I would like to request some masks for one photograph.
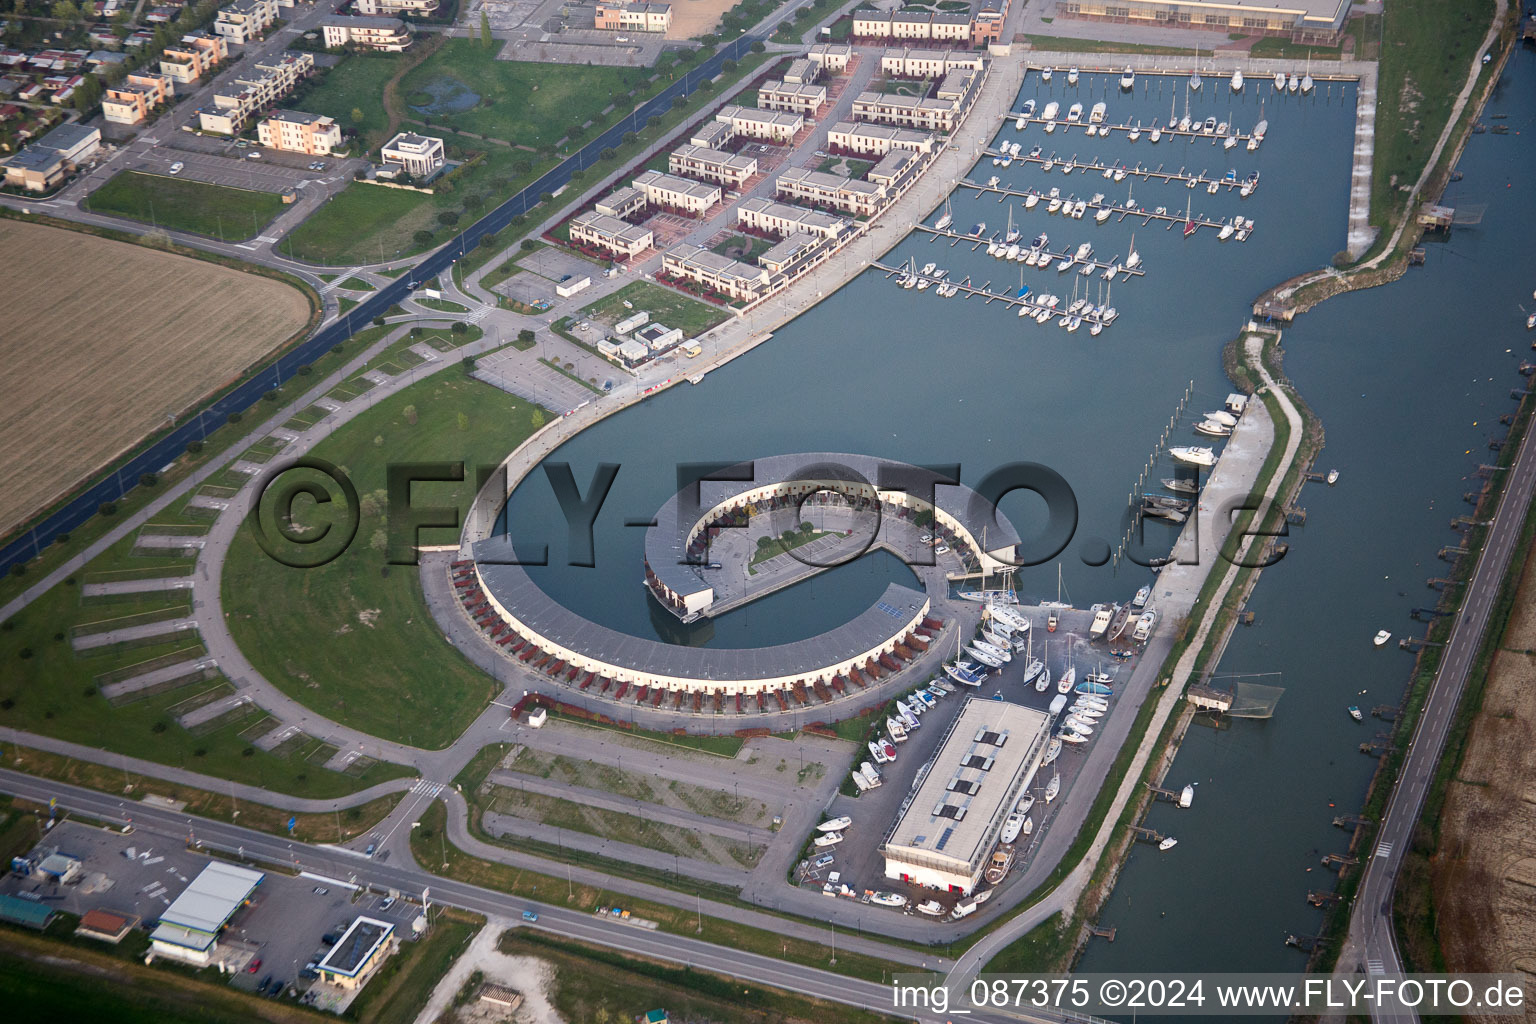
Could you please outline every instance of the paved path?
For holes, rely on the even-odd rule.
[[[163,684],[176,683],[200,676],[206,678],[209,671],[217,667],[217,661],[211,658],[201,657],[174,663],[103,685],[99,688],[101,695],[109,700],[131,695]]]
[[[499,786],[573,802],[583,806],[613,811],[745,843],[766,846],[777,836],[772,830],[697,813],[655,802],[617,796],[606,791],[549,780],[512,771],[496,771],[491,774],[490,781]]]
[[[578,850],[648,869],[663,877],[671,873],[675,884],[682,885],[681,872],[685,867],[689,877],[732,887],[741,887],[750,876],[750,869],[738,866],[734,867],[666,851],[531,821],[516,816],[487,811],[483,816],[482,825],[486,832],[497,837],[511,836],[531,839],[565,849]]]
[[[191,589],[194,582],[190,575],[184,577],[126,580],[84,584],[81,589],[82,595],[88,597],[150,593]],[[0,610],[0,618],[9,618],[31,601],[32,589],[42,588],[38,596],[62,580],[67,571],[65,567],[61,567],[43,581]],[[68,566],[79,568],[84,566],[86,558],[93,557],[97,545],[92,545],[79,560],[71,560]],[[131,531],[131,527],[112,531],[114,540]],[[109,545],[98,542],[103,551]]]
[[[71,644],[76,653],[102,647],[197,629],[197,620],[192,618],[174,618],[157,622],[79,635],[72,638]]]

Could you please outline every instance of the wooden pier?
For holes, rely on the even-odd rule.
[[[1160,833],[1153,829],[1141,826],[1129,826],[1130,830],[1137,839],[1156,844],[1162,842],[1166,837]]]
[[[1210,132],[1204,131],[1204,122],[1192,122],[1188,129],[1166,126],[1161,126],[1159,142],[1162,138],[1207,139],[1219,144],[1229,137],[1234,137],[1242,144],[1246,144],[1252,137],[1251,132],[1226,135],[1216,133],[1214,129]],[[1090,122],[1082,120],[1072,121],[1062,117],[1050,120],[1037,116],[1024,118],[1026,128],[1031,125],[1055,124],[1057,130],[1067,133],[1074,128],[1088,129]],[[1106,122],[1094,125],[1098,135],[1104,136],[1117,131],[1128,132],[1138,126],[1128,122],[1113,124]],[[1002,114],[1000,119],[1016,125],[1024,115],[1019,110]],[[1156,145],[1150,141],[1151,125],[1139,125],[1143,136],[1148,136],[1149,145]]]
[[[1140,267],[1126,268],[1117,261],[1106,261],[1095,259],[1091,256],[1083,260],[1076,260],[1075,248],[1054,252],[1048,249],[1040,250],[1048,259],[1047,263],[1029,269],[1048,270],[1060,260],[1070,258],[1075,259],[1069,270],[1075,269],[1079,272],[1083,266],[1092,267],[1095,275],[1113,269],[1113,273],[1127,278],[1145,276],[1145,270]],[[914,228],[936,238],[946,238],[951,240],[951,246],[962,243],[972,243],[971,251],[975,252],[986,246],[992,239],[919,224]]]
[[[1289,933],[1286,938],[1286,945],[1310,953],[1321,945],[1323,940],[1321,936],[1303,936]]]
[[[1069,158],[1057,158],[1053,152],[1049,157],[1024,154],[1016,157],[998,150],[984,147],[981,155],[1026,164],[1039,164],[1047,174],[1058,167],[1064,176],[1076,173],[1098,172],[1102,179],[1118,183],[1128,176],[1140,178],[1145,181],[1157,180],[1166,183],[1176,182],[1191,190],[1214,185],[1229,191],[1240,190],[1251,181],[1253,185],[1249,195],[1258,187],[1258,175],[1238,178],[1233,170],[1230,176],[1208,177],[1204,171],[1197,174],[1187,173],[1183,166],[1176,172],[1164,171],[1165,164],[1159,164],[1157,168],[1150,170],[1139,164],[1133,167],[1120,164],[1105,164],[1096,160],[1087,163],[1077,161],[1075,154]]]
[[[1100,210],[1109,209],[1112,215],[1118,214],[1117,224],[1129,218],[1139,219],[1144,227],[1158,221],[1163,223],[1166,230],[1172,230],[1175,226],[1193,223],[1197,231],[1202,228],[1210,228],[1218,231],[1229,222],[1210,219],[1200,214],[1191,214],[1188,218],[1176,212],[1159,212],[1141,207],[1114,206],[1107,203],[1093,204],[1084,200],[1086,210],[1096,213]],[[1047,193],[1025,189],[1013,189],[962,179],[956,185],[976,190],[981,195],[997,193],[999,203],[1011,198],[1027,198],[1032,195],[1043,201],[1049,202]],[[985,244],[990,239],[950,232],[954,237],[975,240]],[[1252,235],[1253,230],[1249,230],[1244,240]],[[1063,203],[1067,202],[1066,197],[1062,197]],[[1090,219],[1085,215],[1084,220]]]
[[[1372,819],[1359,815],[1345,815],[1333,817],[1333,826],[1344,828],[1355,828],[1360,826],[1376,824]]]
[[[1145,783],[1148,789],[1151,791],[1155,798],[1175,803],[1179,802],[1180,794],[1177,792],[1159,787],[1150,783]]]
[[[1310,890],[1307,894],[1307,902],[1314,906],[1321,907],[1331,906],[1340,901],[1342,897],[1339,893],[1331,891]]]
[[[1393,705],[1379,705],[1372,708],[1371,713],[1372,716],[1389,722],[1393,722],[1400,713],[1400,707]]]
[[[1103,928],[1093,924],[1089,929],[1091,935],[1095,937],[1103,938],[1110,942],[1114,942],[1117,932],[1117,926],[1112,926],[1108,928]]]
[[[915,278],[929,281],[933,286],[943,282],[955,287],[960,295],[967,299],[981,297],[986,305],[996,301],[1011,309],[1022,307],[1032,310],[1044,308],[1034,301],[1033,294],[1022,298],[990,291],[990,280],[979,287],[969,284],[969,276],[960,282],[929,275],[914,273]],[[1050,308],[1050,318],[1068,316],[1081,319],[1082,323],[1091,326],[1095,324],[1107,327],[1114,321],[1104,321],[1092,314],[1080,310],[1076,313],[1069,314],[1066,307]],[[907,268],[889,266],[876,261],[871,263],[871,267],[884,273],[887,278],[910,273]]]
[[[1326,867],[1344,867],[1357,865],[1359,862],[1358,857],[1352,855],[1336,854],[1328,854],[1322,858],[1322,864]]]

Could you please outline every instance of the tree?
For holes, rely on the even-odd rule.
[[[535,341],[536,337],[535,332],[531,329],[524,328],[519,330],[517,339],[520,343],[531,344]]]
[[[492,44],[491,28],[487,12],[482,8],[480,22],[480,40],[483,47],[490,48]]]
[[[532,412],[530,420],[531,426],[536,429],[542,426],[545,422],[542,409],[536,407]]]
[[[80,11],[77,5],[71,0],[58,0],[52,6],[51,11],[52,17],[60,21],[73,22],[80,20]]]
[[[450,326],[451,333],[459,335],[466,334],[469,326],[462,321],[457,321]]]
[[[413,233],[413,240],[417,246],[425,246],[430,244],[434,237],[431,231],[423,229],[419,229]]]
[[[350,119],[354,125],[361,125],[365,116],[361,108],[354,107],[350,112]]]
[[[537,248],[539,244],[536,240],[529,238],[524,238],[520,243],[521,250],[525,252],[530,252]]]

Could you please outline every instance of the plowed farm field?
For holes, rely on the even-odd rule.
[[[238,375],[301,328],[310,314],[304,294],[281,282],[136,245],[37,224],[0,219],[0,264],[6,267],[6,286],[0,289],[0,405],[0,480],[0,534],[6,533],[202,397]]]

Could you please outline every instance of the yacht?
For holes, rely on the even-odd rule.
[[[1176,446],[1169,449],[1169,453],[1176,461],[1208,468],[1214,466],[1216,459],[1215,453],[1210,447],[1187,446]]]
[[[1383,646],[1390,640],[1391,636],[1390,631],[1383,629],[1376,634],[1373,640],[1374,646],[1379,647]]]
[[[1067,729],[1059,734],[1058,738],[1062,741],[1072,744],[1082,744],[1087,742],[1086,737],[1071,729]]]
[[[1361,710],[1358,706],[1349,706],[1346,711],[1354,721],[1359,722],[1363,721],[1363,714]]]
[[[1013,863],[1015,849],[1009,844],[1001,844],[995,851],[989,866],[985,869],[983,877],[988,884],[995,886],[1002,882]]]
[[[1131,90],[1134,86],[1134,73],[1131,67],[1127,65],[1119,81],[1120,86],[1122,90]]]
[[[1008,662],[1012,660],[1011,645],[998,646],[983,640],[974,640],[970,646],[973,651],[980,651],[1001,662]]]
[[[1057,683],[1057,690],[1059,694],[1070,693],[1076,682],[1076,677],[1075,666],[1070,666],[1062,673]]]
[[[1221,424],[1230,427],[1235,427],[1238,421],[1236,416],[1225,410],[1215,410],[1203,414],[1206,420]]]
[[[1069,109],[1067,119],[1070,122],[1078,122],[1081,118],[1083,110],[1083,104],[1075,101]]]
[[[1307,94],[1311,92],[1314,85],[1312,77],[1308,71],[1302,79],[1299,87],[1302,94]]]
[[[1244,89],[1244,82],[1242,72],[1240,70],[1234,70],[1230,84],[1231,90],[1235,93],[1241,93]]]
[[[1039,195],[1035,193],[1030,193],[1024,200],[1024,206],[1025,210],[1033,209],[1037,204],[1039,200]]]
[[[1069,69],[1067,80],[1068,84],[1074,86],[1079,82],[1079,68],[1073,67]]]
[[[1010,844],[1017,839],[1022,829],[1025,818],[1016,813],[1008,815],[1001,833],[1001,843]]]
[[[1163,478],[1161,482],[1163,487],[1173,492],[1194,495],[1199,493],[1199,486],[1195,481],[1172,478]],[[1143,588],[1149,596],[1151,588]]]
[[[1151,585],[1143,585],[1137,592],[1133,598],[1131,604],[1133,608],[1139,609],[1144,607],[1150,599],[1152,591]]]
[[[1042,119],[1048,122],[1054,121],[1059,113],[1060,107],[1059,102],[1053,101],[1047,103],[1042,114]]]
[[[1032,118],[1035,113],[1037,102],[1033,97],[1026,100],[1022,109],[1021,114],[1023,118]]]
[[[1055,761],[1061,751],[1061,744],[1057,742],[1057,738],[1053,737],[1048,743],[1045,751],[1042,756],[1041,765],[1047,765]]]
[[[945,909],[943,905],[935,900],[929,900],[917,905],[916,909],[923,914],[936,917],[941,916],[945,913]]]
[[[1089,116],[1089,123],[1095,125],[1101,124],[1105,118],[1107,110],[1107,105],[1103,100],[1095,103],[1091,109]]]
[[[851,818],[845,816],[832,819],[822,823],[816,826],[817,830],[824,833],[831,832],[839,832],[851,826],[852,822]]]
[[[876,905],[895,908],[903,908],[908,902],[907,897],[901,894],[889,892],[875,892],[869,898],[869,902]]]
[[[1061,782],[1059,772],[1053,774],[1052,778],[1044,790],[1044,798],[1047,804],[1051,803],[1059,793]]]
[[[1177,845],[1178,840],[1172,837],[1165,837],[1158,845],[1158,849],[1165,852]]]
[[[1134,142],[1140,138],[1141,132],[1141,126],[1139,120],[1128,132],[1128,137],[1129,141]]]
[[[1042,68],[1040,74],[1042,83],[1050,83],[1052,76],[1052,69],[1048,67],[1046,68]]]
[[[1298,91],[1300,84],[1300,79],[1293,72],[1289,77],[1287,84],[1287,91],[1293,94]]]
[[[935,223],[935,228],[940,231],[946,230],[953,222],[952,209],[949,201],[946,200],[944,211]]]
[[[1284,72],[1276,71],[1274,78],[1274,87],[1275,91],[1284,91],[1286,87],[1286,76]]]
[[[840,832],[832,832],[817,837],[813,840],[813,844],[819,848],[826,848],[837,845],[843,841],[844,837]]]
[[[908,734],[904,725],[892,717],[888,717],[885,722],[886,729],[892,741],[899,744],[905,742],[908,738]]]
[[[1000,632],[995,631],[994,627],[1000,627],[1000,624],[994,622],[992,625],[984,625],[981,629],[983,640],[991,646],[1012,652],[1013,647],[1012,639]]]
[[[1155,143],[1159,142],[1162,134],[1162,128],[1154,121],[1149,137],[1151,142]]]
[[[1078,718],[1073,715],[1068,715],[1063,721],[1064,726],[1083,736],[1091,736],[1094,730],[1093,726],[1086,720]]]
[[[952,679],[964,686],[973,687],[979,686],[985,679],[985,674],[982,669],[968,662],[961,662],[956,664],[944,666],[944,672]]]
[[[1203,81],[1197,69],[1191,75],[1189,81],[1189,86],[1196,91],[1202,89]]]

